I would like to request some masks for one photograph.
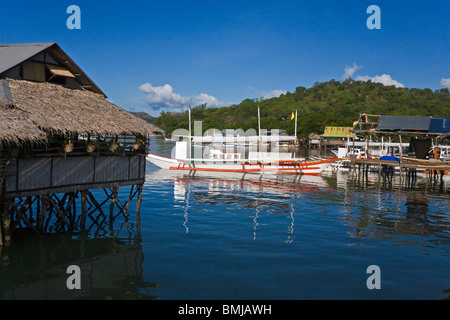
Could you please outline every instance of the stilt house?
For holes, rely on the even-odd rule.
[[[56,43],[30,43],[24,44],[0,45],[0,202],[0,221],[3,226],[9,221],[14,213],[24,216],[23,212],[18,212],[16,198],[31,197],[48,196],[57,193],[71,193],[85,190],[103,188],[117,188],[124,185],[143,185],[145,178],[146,155],[150,136],[163,134],[162,130],[138,118],[106,100],[106,95]],[[0,234],[0,246],[3,239]]]

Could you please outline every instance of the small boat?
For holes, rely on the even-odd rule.
[[[263,152],[253,152],[248,159],[241,159],[241,153],[235,152],[225,152],[215,149],[210,152],[208,157],[202,159],[179,157],[174,159],[152,154],[147,154],[147,160],[160,168],[165,169],[192,172],[200,171],[203,172],[209,172],[263,174],[281,174],[304,175],[318,175],[329,166],[330,163],[339,160],[335,158],[329,159],[318,159],[308,160],[304,158],[295,158],[289,159],[285,156],[279,157],[279,153]]]

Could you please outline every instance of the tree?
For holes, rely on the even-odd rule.
[[[197,106],[191,109],[192,120],[203,120],[203,130],[212,129],[241,129],[245,131],[252,128],[257,130],[258,124],[257,120],[258,106],[261,111],[261,128],[266,129],[284,129],[290,134],[294,133],[294,123],[290,120],[292,112],[298,111],[298,134],[303,139],[313,132],[322,133],[326,125],[345,126],[352,126],[353,122],[358,119],[360,113],[387,115],[407,115],[450,116],[450,94],[447,88],[433,91],[429,89],[405,88],[398,88],[369,81],[355,81],[350,78],[340,82],[333,79],[327,82],[316,82],[312,88],[297,87],[294,93],[287,93],[277,98],[265,99],[245,99],[240,103],[228,107],[214,108],[208,108],[205,104]],[[170,133],[177,128],[188,128],[188,112],[181,113],[161,112],[160,116],[155,120],[156,125]]]

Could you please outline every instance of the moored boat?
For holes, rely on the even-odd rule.
[[[201,159],[189,158],[182,158],[174,159],[152,154],[147,154],[147,160],[159,167],[163,169],[175,170],[193,172],[199,171],[233,173],[266,174],[283,174],[306,175],[318,175],[327,168],[330,163],[339,159],[320,159],[308,160],[304,158],[283,159],[279,159],[275,153],[263,153],[259,154],[262,157],[257,157],[258,153],[253,153],[253,157],[246,159],[241,159],[241,154],[234,152],[222,152],[218,150],[214,150],[208,158]]]

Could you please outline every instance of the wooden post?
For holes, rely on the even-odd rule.
[[[9,207],[6,206],[6,200],[4,196],[4,192],[6,185],[6,184],[2,176],[0,176],[0,248],[4,245],[6,241],[5,234],[6,231],[4,227],[4,218]]]
[[[351,160],[352,164],[352,176],[354,175],[356,167],[355,166],[355,145],[356,135],[357,134],[353,133],[353,137],[352,154]]]
[[[81,214],[80,227],[81,231],[84,231],[85,229],[85,225],[87,212],[86,201],[86,196],[87,192],[88,191],[84,190],[82,191],[81,192],[81,209],[82,207]]]
[[[402,178],[403,162],[403,150],[402,141],[402,137],[403,136],[399,135],[400,147],[400,187],[402,183]]]
[[[1,203],[0,206],[0,249],[1,251],[1,247],[4,245],[3,234],[3,203]]]
[[[137,186],[138,191],[138,195],[136,209],[136,220],[137,230],[139,233],[140,229],[140,208],[142,200],[142,195],[143,185],[141,184]]]
[[[42,196],[41,197],[41,201],[42,209],[40,213],[39,218],[37,222],[37,228],[42,234],[44,231],[44,221],[48,211],[48,201],[46,197]]]
[[[110,206],[110,221],[111,223],[114,219],[114,207],[118,198],[118,187],[113,187],[113,197]]]
[[[10,245],[11,241],[10,226],[11,221],[9,217],[9,204],[7,201],[3,201],[1,204],[2,211],[2,215],[1,219],[2,225],[1,225],[3,237],[3,245],[7,246]]]

